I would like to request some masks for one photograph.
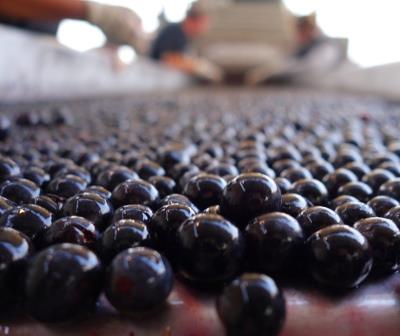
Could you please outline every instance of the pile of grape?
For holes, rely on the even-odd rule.
[[[119,312],[135,315],[152,312],[157,319],[156,309],[167,302],[176,279],[201,291],[216,291],[216,309],[228,335],[278,335],[284,323],[286,312],[284,295],[280,287],[280,279],[306,277],[329,292],[358,287],[371,275],[385,276],[398,271],[400,259],[400,114],[398,108],[378,100],[317,92],[275,90],[250,92],[235,90],[214,92],[203,90],[191,92],[67,103],[52,103],[4,109],[0,118],[0,310],[4,313],[16,307],[42,323],[64,323],[93,313],[101,292]]]

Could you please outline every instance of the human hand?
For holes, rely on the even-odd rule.
[[[118,45],[129,45],[141,52],[145,35],[142,28],[142,23],[140,18],[135,12],[128,8],[118,6],[108,5],[90,1],[87,1],[87,21],[99,27],[103,31],[107,38],[108,42]]]
[[[195,71],[195,75],[197,75],[202,78],[212,82],[221,82],[223,79],[224,74],[223,73],[222,69],[216,65],[206,60],[197,60],[196,63],[194,73]]]

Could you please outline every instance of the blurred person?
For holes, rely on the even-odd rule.
[[[210,19],[206,11],[199,2],[195,2],[188,11],[184,20],[179,23],[172,23],[165,26],[156,37],[150,51],[150,58],[161,62],[185,72],[204,79],[217,82],[222,80],[222,71],[215,65],[205,59],[199,58],[189,54],[188,50],[194,39],[202,35],[208,28]]]
[[[333,62],[334,64],[337,59],[337,54],[334,49],[335,49],[330,43],[331,39],[324,35],[318,26],[316,22],[316,17],[314,13],[313,15],[297,18],[297,33],[298,47],[296,51],[293,55],[295,59],[302,60],[302,59],[307,60],[308,57],[318,58],[319,53],[319,57],[326,56],[322,58],[329,66]]]
[[[261,83],[267,80],[272,81],[286,82],[295,81],[311,81],[322,75],[327,74],[340,65],[346,58],[346,46],[334,39],[325,36],[319,28],[316,22],[315,14],[297,18],[296,23],[297,48],[293,54],[277,63],[263,67],[259,67],[250,71],[247,75],[246,81],[250,84],[256,84]]]
[[[129,45],[135,48],[138,52],[142,51],[143,39],[144,35],[140,19],[136,13],[127,8],[117,6],[101,4],[94,1],[78,0],[0,0],[0,23],[6,24],[39,32],[56,35],[58,24],[62,19],[72,19],[83,20],[97,26],[102,30],[106,37],[108,42],[115,45]]]

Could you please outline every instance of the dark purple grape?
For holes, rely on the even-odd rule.
[[[76,195],[68,199],[65,204],[63,208],[63,216],[78,216],[83,217],[90,221],[95,225],[98,230],[102,231],[110,224],[113,213],[113,208],[110,202],[106,199],[95,193],[84,192]]]
[[[178,229],[183,222],[196,214],[194,210],[190,206],[182,204],[170,204],[168,205],[164,205],[155,212],[148,226],[155,244],[160,250],[165,251],[169,255],[173,254],[176,241],[176,236]]]
[[[93,185],[89,187],[83,192],[95,193],[102,197],[106,199],[110,199],[112,194],[112,193],[103,187],[101,186]]]
[[[332,164],[326,161],[320,160],[307,164],[306,168],[309,170],[313,177],[321,181],[322,181],[325,176],[333,172],[334,168]]]
[[[8,210],[15,206],[15,203],[11,201],[4,197],[0,196],[0,217]]]
[[[108,299],[114,307],[121,311],[126,312],[138,313],[151,310],[165,302],[173,287],[173,273],[168,261],[157,252],[148,248],[140,247],[126,249],[120,253],[114,258],[109,267],[106,278],[105,289],[105,293]]]
[[[134,180],[129,180],[121,183],[113,190],[111,199],[114,205],[114,206],[118,207],[129,204],[139,204],[149,206],[151,207],[155,205],[159,198],[159,194],[156,188],[150,183],[139,179]]]
[[[274,162],[272,166],[275,172],[279,175],[285,170],[288,169],[292,168],[296,168],[300,167],[300,163],[291,159],[282,159],[284,160],[279,160]]]
[[[2,115],[1,117],[0,115],[0,141],[2,141],[6,140],[9,136],[11,132],[12,127],[10,119],[6,116]]]
[[[292,183],[302,179],[312,179],[312,175],[311,174],[306,168],[302,167],[295,167],[293,168],[288,168],[281,172],[280,177],[282,177],[287,179]]]
[[[328,208],[320,206],[315,206],[304,210],[297,216],[297,220],[303,230],[304,234],[306,238],[321,229],[329,226],[338,224],[342,224],[342,220],[336,212]]]
[[[292,185],[292,183],[288,180],[287,179],[282,177],[279,177],[274,179],[275,182],[281,191],[281,193],[282,195],[286,193],[291,189]]]
[[[218,298],[217,303],[217,312],[224,325],[228,335],[236,336],[243,335],[250,336],[265,335],[269,335],[273,336],[278,335],[283,326],[286,315],[286,308],[284,295],[273,279],[263,274],[247,273],[241,276],[225,287],[222,293]],[[268,310],[268,314],[264,313]]]
[[[374,270],[381,273],[394,272],[399,269],[400,257],[400,231],[393,221],[384,218],[376,217],[372,217],[370,218],[362,219],[354,224],[354,228],[363,234],[367,239],[371,248],[373,256],[373,266]]]
[[[95,254],[86,248],[82,246],[70,244],[61,244],[52,246],[36,255],[28,270],[25,287],[26,297],[26,306],[29,313],[33,318],[41,322],[65,322],[83,315],[93,310],[101,290],[102,282],[101,280],[102,276],[101,265]]]
[[[172,178],[165,176],[151,176],[148,181],[155,186],[159,193],[160,198],[164,198],[164,197],[174,193],[176,190],[176,183]]]
[[[357,178],[361,180],[364,176],[370,172],[371,170],[367,165],[361,162],[351,162],[347,164],[343,167],[353,172],[357,177]]]
[[[121,183],[130,180],[138,179],[138,175],[133,171],[126,167],[122,166],[117,166],[106,169],[98,175],[96,180],[96,184],[105,188],[110,191],[112,191]]]
[[[112,220],[113,224],[114,223],[120,220],[125,219],[137,220],[147,225],[150,221],[153,215],[153,211],[148,207],[143,205],[135,204],[130,204],[121,207],[115,210]]]
[[[349,182],[353,182],[357,181],[357,177],[354,173],[347,169],[341,168],[340,168],[329,174],[324,177],[323,182],[325,185],[331,197],[336,197],[338,189],[343,185],[344,185]]]
[[[0,218],[0,227],[9,227],[17,230],[23,233],[27,236],[37,245],[41,245],[41,241],[46,230],[51,226],[53,217],[51,213],[45,209],[37,205],[32,204],[28,204],[11,208],[4,213]]]
[[[346,224],[352,226],[356,222],[360,220],[365,218],[374,217],[375,213],[371,207],[364,203],[356,201],[358,202],[348,202],[339,206],[335,210],[338,215],[339,215],[345,225]]]
[[[33,253],[33,247],[30,240],[27,236],[20,232],[11,228],[0,227],[0,293],[1,297],[0,306],[0,310],[2,313],[10,311],[11,307],[23,298],[23,283],[26,269],[29,259]]]
[[[90,248],[94,248],[97,239],[98,233],[93,223],[83,217],[73,216],[68,217],[64,217],[55,221],[46,232],[44,235],[44,243],[47,245],[53,245],[61,243],[71,243],[85,246]]]
[[[338,195],[347,195],[355,197],[358,200],[365,203],[369,201],[372,197],[373,195],[373,191],[368,184],[358,181],[354,182],[349,182],[344,185],[341,186],[338,190]]]
[[[156,176],[161,176],[165,175],[165,170],[160,165],[153,161],[149,160],[141,160],[137,162],[135,166],[135,170],[140,177],[141,178],[145,180],[147,180],[151,177]]]
[[[146,225],[138,220],[128,219],[121,219],[110,226],[103,232],[100,244],[100,252],[105,261],[110,261],[120,252],[129,248],[149,245],[150,241],[150,236]]]
[[[77,176],[84,180],[87,184],[90,184],[92,179],[90,174],[86,169],[79,167],[75,166],[71,166],[69,167],[65,167],[57,171],[57,172],[54,177],[70,175]]]
[[[372,268],[372,254],[367,239],[358,231],[346,225],[334,225],[319,230],[309,237],[306,243],[308,267],[314,279],[323,285],[336,288],[352,288],[357,286],[365,280]]]
[[[395,199],[388,196],[381,195],[373,198],[368,202],[368,205],[373,209],[377,216],[383,217],[389,210],[400,205],[400,203],[396,200]]]
[[[326,205],[328,200],[328,192],[324,185],[319,181],[315,179],[302,179],[293,183],[291,190],[291,192],[297,193],[304,197],[314,205]]]
[[[50,180],[50,175],[43,169],[39,167],[28,167],[30,168],[24,170],[22,175],[24,178],[29,180],[33,182],[40,187],[45,186]]]
[[[393,198],[397,200],[398,201],[400,201],[400,178],[395,178],[386,182],[380,186],[379,190],[379,194],[381,195],[385,195]]]
[[[163,167],[167,170],[176,164],[185,163],[189,163],[190,159],[189,153],[188,152],[185,148],[185,147],[180,144],[173,145],[164,147],[160,150],[159,155],[159,160],[158,160]]]
[[[396,206],[392,208],[386,213],[385,213],[384,217],[391,220],[400,228],[400,206]]]
[[[298,214],[307,208],[308,208],[309,205],[306,199],[302,196],[298,194],[294,193],[287,193],[282,196],[282,204],[281,211],[293,217],[297,217]]]
[[[228,218],[236,224],[244,227],[248,221],[264,213],[275,211],[279,211],[281,207],[282,201],[280,190],[272,179],[264,175],[256,173],[249,173],[247,174],[241,174],[228,183],[223,192],[220,207],[222,215]]]
[[[0,182],[2,182],[6,179],[13,176],[19,176],[21,172],[19,166],[12,160],[8,158],[4,157],[0,157]]]
[[[197,213],[199,212],[198,208],[185,196],[180,194],[171,194],[161,199],[157,205],[158,207],[159,208],[165,205],[174,204],[181,204],[186,205],[190,207]]]
[[[39,196],[40,192],[40,188],[33,182],[29,180],[22,178],[15,178],[13,179],[4,181],[0,186],[0,195],[8,199],[17,204],[24,204],[31,203],[35,198]]]
[[[200,210],[204,210],[206,208],[210,206],[215,205],[220,203],[223,191],[227,184],[225,180],[221,177],[217,175],[207,174],[200,174],[191,178],[186,185],[182,193],[191,200]]]
[[[249,223],[245,230],[245,234],[247,250],[247,261],[255,271],[271,274],[274,274],[289,271],[298,260],[301,255],[304,239],[303,232],[298,222],[292,217],[284,213],[278,212],[274,212],[257,217]]]
[[[207,173],[222,176],[231,175],[235,176],[239,174],[239,172],[237,168],[233,165],[232,164],[228,164],[218,163],[219,164],[214,164],[208,167],[206,170]]]
[[[331,209],[335,209],[339,206],[346,203],[351,202],[356,202],[359,200],[353,196],[347,195],[340,195],[342,196],[338,196],[331,201],[330,205]]]
[[[74,175],[67,175],[63,176],[56,177],[51,180],[47,188],[48,193],[52,193],[57,195],[61,197],[68,198],[73,196],[84,190],[87,186],[86,181],[79,177]]]
[[[180,226],[177,232],[176,249],[176,258],[177,268],[180,274],[185,278],[195,283],[212,285],[219,284],[232,278],[237,274],[241,266],[241,262],[244,251],[244,242],[241,234],[238,228],[222,217],[217,215],[199,214],[184,221]]]

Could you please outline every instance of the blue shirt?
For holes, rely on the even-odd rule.
[[[176,53],[182,53],[186,50],[188,43],[188,39],[186,35],[183,30],[182,25],[178,23],[173,23],[175,24],[170,24],[161,30],[159,34],[154,41],[150,53],[150,57],[156,60],[160,60],[164,54],[169,52]]]

